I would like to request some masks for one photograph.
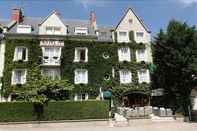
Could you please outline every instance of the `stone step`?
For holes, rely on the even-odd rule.
[[[172,117],[162,117],[156,116],[152,114],[153,115],[150,115],[152,121],[158,122],[162,122],[160,121],[164,122],[168,122],[169,120],[169,122],[174,121],[176,120]]]

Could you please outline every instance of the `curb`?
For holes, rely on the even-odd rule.
[[[47,121],[34,121],[20,122],[0,122],[0,125],[9,125],[14,124],[12,125],[17,124],[37,124],[52,123],[63,123],[78,122],[100,122],[98,121],[103,122],[101,121],[105,122],[104,121],[108,122],[110,119],[83,119],[81,120],[61,120]]]

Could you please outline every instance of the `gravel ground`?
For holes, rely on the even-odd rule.
[[[109,122],[76,122],[68,123],[70,122],[64,123],[55,123],[35,124],[28,124],[4,125],[0,125],[0,131],[197,131],[197,123],[188,123],[173,121],[175,122],[154,122],[148,121],[150,122],[144,122],[140,123],[140,122],[131,121],[128,126],[118,126],[110,127],[110,126]]]

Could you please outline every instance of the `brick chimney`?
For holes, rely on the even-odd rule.
[[[11,17],[11,21],[17,21],[17,23],[18,23],[22,22],[23,18],[22,12],[20,8],[15,8],[13,9],[12,10]]]
[[[91,11],[90,14],[90,20],[91,28],[92,26],[94,30],[97,30],[96,17],[96,13],[93,11]]]

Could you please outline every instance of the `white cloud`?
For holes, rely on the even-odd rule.
[[[77,3],[83,4],[81,5],[86,9],[90,6],[105,6],[106,3],[111,1],[109,0],[110,1],[106,0],[75,0],[76,4]]]
[[[197,0],[176,0],[179,2],[185,5],[186,6],[190,6],[194,4],[197,4]]]

